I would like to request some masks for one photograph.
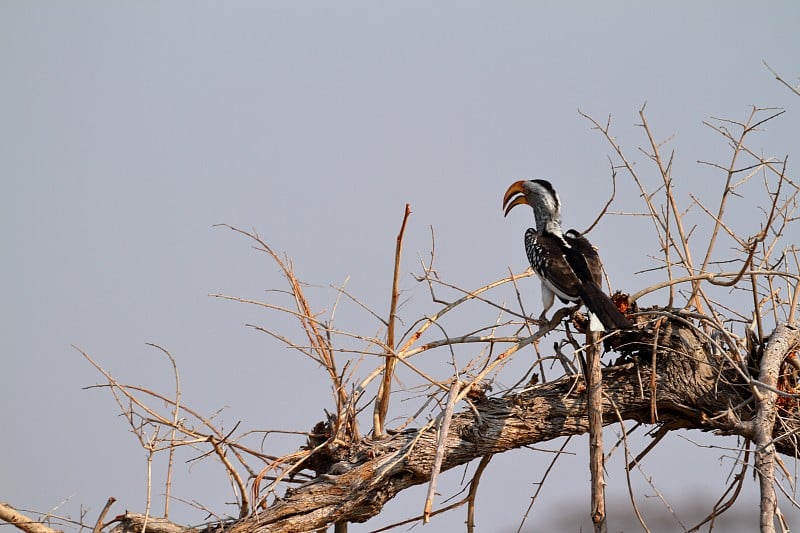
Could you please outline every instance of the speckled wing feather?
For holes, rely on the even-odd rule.
[[[531,227],[525,232],[525,249],[530,263],[534,270],[541,279],[563,303],[576,302],[580,297],[580,289],[581,283],[564,255],[561,244],[558,238],[548,234],[541,234]]]

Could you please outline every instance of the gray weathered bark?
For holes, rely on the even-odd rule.
[[[603,422],[609,424],[624,419],[650,423],[652,404],[657,408],[659,422],[672,429],[685,428],[722,431],[751,438],[759,445],[763,458],[758,470],[765,484],[770,484],[775,452],[796,455],[791,438],[776,438],[774,430],[774,401],[762,387],[748,383],[728,364],[723,356],[711,350],[696,330],[680,320],[666,320],[660,328],[656,352],[655,381],[655,403],[651,397],[653,331],[627,332],[617,343],[616,350],[625,355],[621,363],[603,369],[604,400],[602,404]],[[218,527],[231,533],[291,531],[313,531],[337,522],[363,522],[380,513],[385,503],[403,489],[429,481],[437,446],[436,431],[410,429],[376,440],[363,439],[345,446],[331,444],[325,452],[336,462],[335,474],[321,472],[314,480],[291,490],[263,511]],[[468,409],[454,415],[449,428],[442,470],[447,470],[477,458],[568,435],[588,432],[586,385],[581,374],[538,385],[517,394],[496,398],[483,397],[472,400],[477,412]],[[789,349],[800,343],[800,334],[792,328],[778,328],[767,347],[762,379],[775,373],[774,360],[780,362]],[[796,412],[785,416],[781,432],[785,434],[799,427]],[[754,389],[762,393],[756,408],[744,401],[752,396]],[[141,531],[141,520],[137,529],[116,529],[121,533]],[[735,414],[730,414],[730,406],[741,406]]]
[[[756,415],[752,422],[752,440],[757,447],[755,453],[755,468],[758,475],[761,493],[760,512],[760,529],[762,533],[771,533],[775,531],[775,520],[778,508],[775,487],[775,459],[776,449],[774,438],[778,394],[768,388],[757,387],[754,391],[757,408]],[[773,333],[767,343],[759,367],[759,381],[772,389],[777,389],[781,365],[789,352],[800,343],[800,329],[781,324]]]

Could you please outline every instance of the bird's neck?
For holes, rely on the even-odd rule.
[[[531,205],[533,209],[536,222],[537,231],[541,233],[550,233],[562,239],[560,208],[557,199],[549,195],[537,195]]]
[[[560,215],[551,211],[534,209],[537,230],[542,233],[550,233],[563,239],[563,233],[561,227]]]

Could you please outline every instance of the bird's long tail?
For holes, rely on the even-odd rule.
[[[593,282],[583,282],[580,292],[581,299],[589,310],[602,324],[606,330],[623,329],[632,327],[631,323],[602,290],[598,285]]]

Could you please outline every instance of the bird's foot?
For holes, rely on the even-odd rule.
[[[547,310],[546,310],[541,313],[536,321],[539,326],[546,326],[550,323],[546,316]]]

